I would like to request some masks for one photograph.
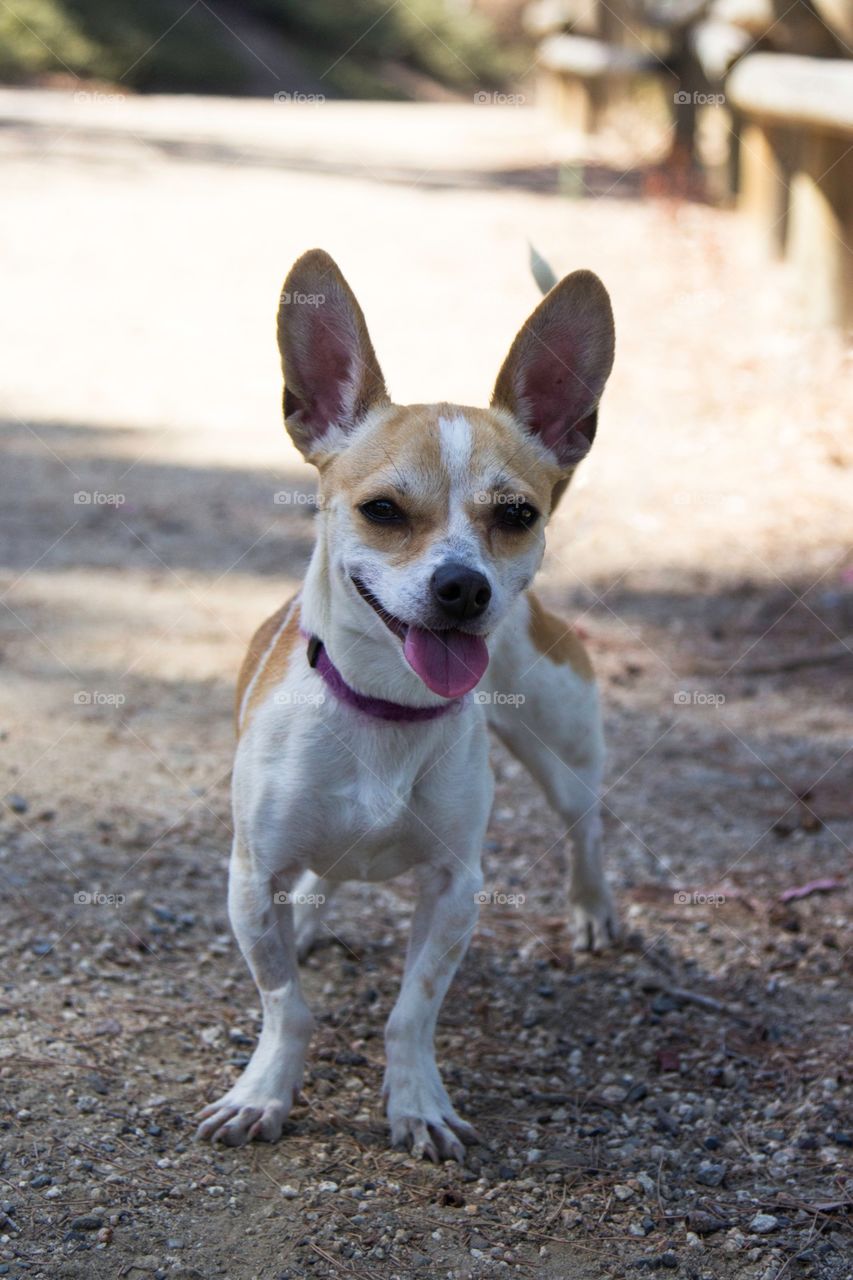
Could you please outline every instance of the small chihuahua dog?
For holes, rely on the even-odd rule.
[[[481,851],[493,796],[487,725],[530,771],[572,837],[573,855],[569,893],[579,944],[595,949],[616,935],[616,918],[601,866],[600,788],[604,750],[597,693],[589,659],[577,634],[544,608],[529,588],[543,556],[547,519],[595,436],[598,404],[614,359],[614,326],[608,294],[597,276],[581,269],[558,282],[536,275],[547,294],[519,332],[500,370],[488,410],[445,403],[404,406],[392,404],[359,304],[333,259],[315,249],[298,259],[285,280],[278,317],[286,426],[299,451],[319,472],[318,538],[301,591],[257,630],[240,674],[237,709],[239,739],[233,778],[235,836],[230,866],[229,913],[235,934],[260,992],[264,1020],[258,1044],[242,1076],[225,1095],[201,1111],[198,1136],[239,1146],[252,1139],[277,1140],[300,1087],[313,1020],[302,993],[297,962],[311,947],[333,888],[345,880],[381,881],[412,869],[419,889],[401,989],[387,1024],[384,1089],[392,1141],[420,1157],[460,1159],[478,1135],[456,1112],[441,1080],[432,1044],[439,1011],[475,928],[482,891]]]

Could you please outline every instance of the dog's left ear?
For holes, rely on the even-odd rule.
[[[563,469],[572,469],[587,453],[594,437],[598,403],[613,364],[615,334],[609,295],[599,278],[591,271],[579,270],[562,279],[546,296],[517,335],[499,373],[492,398],[492,405],[510,411],[523,427],[549,449]]]
[[[307,459],[316,460],[320,455],[339,450],[346,438],[373,406],[390,402],[361,308],[333,258],[317,248],[302,255],[292,267],[283,285],[278,314],[278,342],[284,378],[284,414],[286,426],[295,444]]]

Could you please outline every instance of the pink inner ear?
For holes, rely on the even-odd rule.
[[[579,362],[578,354],[564,341],[560,348],[546,349],[521,370],[521,399],[527,409],[527,426],[541,438],[543,443],[561,458],[568,445],[573,453],[581,443],[573,429],[586,415],[597,398],[596,390],[586,386],[574,370]]]
[[[356,358],[353,348],[353,334],[345,332],[346,324],[341,317],[333,318],[324,307],[318,307],[310,325],[305,343],[305,354],[298,362],[294,383],[305,391],[295,394],[300,406],[302,423],[321,435],[333,424],[347,425],[353,410],[353,363]]]
[[[322,435],[334,424],[350,426],[355,403],[357,344],[357,336],[348,316],[327,302],[316,305],[295,303],[303,312],[293,320],[293,334],[286,374],[287,385],[288,415],[298,412],[301,424],[316,436]]]

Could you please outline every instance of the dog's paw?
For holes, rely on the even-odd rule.
[[[240,1147],[253,1140],[275,1142],[280,1138],[284,1124],[293,1103],[296,1090],[288,1100],[266,1096],[259,1090],[256,1096],[241,1087],[239,1083],[217,1101],[204,1108],[196,1118],[201,1121],[196,1132],[196,1139],[223,1143],[229,1146]]]
[[[574,950],[582,952],[599,952],[607,949],[618,941],[620,930],[619,920],[612,900],[608,892],[595,899],[573,903]]]
[[[428,1118],[403,1115],[391,1121],[392,1144],[396,1147],[407,1147],[415,1158],[428,1159],[436,1163],[446,1159],[453,1159],[462,1164],[465,1159],[465,1146],[479,1143],[479,1137],[473,1127],[452,1112],[449,1116],[436,1114]]]
[[[415,1158],[424,1158],[437,1162],[444,1159],[454,1159],[464,1164],[466,1145],[477,1144],[480,1140],[475,1129],[457,1115],[433,1065],[432,1071],[420,1076],[414,1076],[408,1072],[397,1077],[396,1086],[387,1079],[383,1091],[387,1102],[392,1144],[408,1148]]]

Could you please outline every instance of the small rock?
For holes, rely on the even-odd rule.
[[[762,1213],[758,1213],[752,1220],[749,1228],[752,1233],[765,1234],[775,1231],[779,1225],[778,1219],[773,1215]]]
[[[28,802],[25,798],[18,794],[12,794],[7,797],[7,805],[14,813],[23,814],[27,812],[29,808]]]
[[[79,1112],[86,1114],[94,1112],[97,1106],[97,1099],[90,1095],[80,1095],[76,1101],[76,1107]]]
[[[721,1185],[725,1178],[726,1172],[726,1165],[721,1163],[716,1163],[709,1161],[702,1161],[699,1166],[696,1176],[696,1180],[703,1185],[712,1187],[716,1187]]]
[[[97,1215],[82,1215],[72,1219],[70,1226],[72,1230],[81,1230],[86,1231],[99,1230],[104,1226],[103,1218]]]
[[[280,1194],[285,1198],[290,1199],[294,1199],[298,1197],[299,1193],[297,1189],[291,1185],[285,1184],[280,1187]]]
[[[330,1193],[334,1193],[338,1191],[338,1184],[333,1181],[322,1181],[317,1184],[317,1189],[319,1192]]]
[[[363,1054],[347,1049],[338,1052],[335,1056],[335,1064],[354,1067],[367,1065],[368,1060]]]
[[[601,1099],[606,1103],[610,1105],[618,1105],[622,1103],[627,1099],[628,1093],[624,1087],[615,1084],[605,1086],[601,1091]]]
[[[695,1234],[702,1235],[712,1234],[729,1226],[729,1222],[716,1216],[711,1213],[700,1210],[691,1210],[687,1219],[690,1230]]]
[[[617,1200],[624,1202],[634,1197],[635,1193],[631,1187],[625,1184],[616,1184],[612,1190]]]
[[[52,1183],[52,1177],[49,1175],[44,1173],[37,1175],[31,1179],[30,1186],[35,1189],[41,1189],[48,1186]]]

